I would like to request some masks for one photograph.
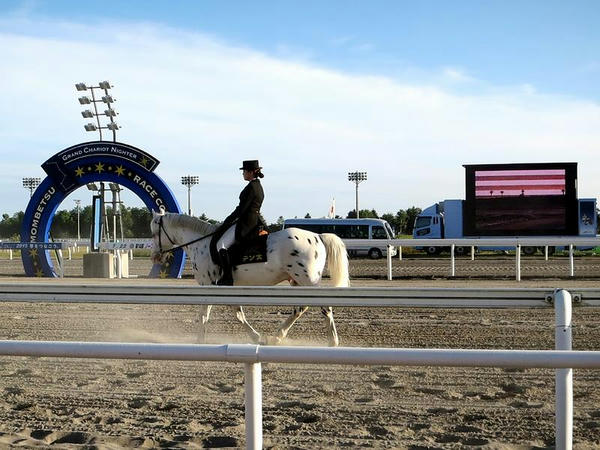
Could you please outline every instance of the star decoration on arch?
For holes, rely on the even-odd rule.
[[[99,173],[103,172],[105,170],[104,168],[104,164],[100,162],[98,162],[95,166],[94,172],[95,171]]]
[[[75,171],[75,175],[78,177],[82,177],[84,174],[84,169],[80,168],[82,167],[77,167]]]
[[[114,172],[118,175],[116,176],[124,176],[125,172],[125,170],[121,164],[120,166],[116,167],[115,168]]]

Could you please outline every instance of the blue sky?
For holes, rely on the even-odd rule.
[[[2,99],[0,132],[5,171],[0,187],[4,193],[2,212],[24,210],[28,198],[15,174],[43,176],[39,165],[52,154],[91,137],[84,133],[73,83],[111,80],[122,125],[119,140],[146,150],[162,161],[157,172],[169,183],[183,205],[186,200],[185,190],[177,183],[182,172],[201,175],[206,183],[194,189],[193,210],[221,220],[234,206],[242,183],[236,171],[242,159],[259,158],[265,167],[267,198],[263,209],[269,221],[281,216],[325,215],[333,197],[341,215],[354,208],[353,186],[345,179],[347,171],[366,170],[370,179],[361,185],[361,205],[385,213],[412,206],[426,207],[438,200],[464,197],[463,163],[579,161],[579,196],[597,197],[600,186],[595,174],[600,139],[600,30],[600,8],[596,1],[435,1],[421,2],[379,1],[129,2],[21,1],[3,0],[0,4],[0,55],[5,64],[0,73]],[[48,110],[55,123],[48,124]]]

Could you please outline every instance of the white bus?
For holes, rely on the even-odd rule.
[[[343,239],[394,239],[394,234],[392,229],[387,221],[380,219],[365,218],[367,219],[287,219],[284,221],[283,228],[288,228],[292,227],[304,229],[318,234],[325,233],[333,233]],[[375,245],[369,248],[352,248],[347,246],[348,252],[350,256],[368,255],[371,259],[378,259],[387,254],[387,244]],[[396,250],[393,246],[392,251],[392,256],[396,255]]]

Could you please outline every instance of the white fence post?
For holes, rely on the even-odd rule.
[[[548,261],[549,257],[548,250],[548,245],[544,246],[544,249],[545,261]]]
[[[451,277],[454,277],[455,275],[455,244],[452,244],[451,247]]]
[[[399,246],[398,249],[398,259],[401,260],[402,260],[402,246]]]
[[[64,277],[64,273],[63,258],[62,251],[63,250],[59,249],[57,251],[57,262],[58,274],[60,278],[63,278]]]
[[[392,251],[393,247],[390,245],[388,245],[387,252],[387,269],[388,273],[387,278],[388,280],[392,280]]]
[[[12,262],[13,258],[13,250],[11,249],[9,249],[9,260],[11,260]]]
[[[262,386],[261,363],[245,363],[245,417],[246,439],[246,449],[257,450],[262,449],[263,434],[262,425]]]
[[[555,381],[556,409],[556,428],[555,445],[557,449],[566,450],[572,450],[573,418],[573,380],[572,369],[568,368],[556,369]],[[572,306],[570,293],[567,290],[557,289],[554,295],[555,317],[555,350],[572,350]]]
[[[570,272],[570,276],[573,277],[574,277],[574,253],[573,244],[569,244],[569,252]]]
[[[475,257],[475,246],[471,246],[471,260],[474,261]]]
[[[515,249],[516,255],[516,281],[521,281],[521,245],[517,244]]]

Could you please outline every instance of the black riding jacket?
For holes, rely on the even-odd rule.
[[[260,210],[264,197],[264,191],[258,178],[250,181],[242,191],[239,197],[240,202],[236,209],[223,221],[223,228],[228,227],[237,219],[235,238],[239,242],[253,238],[257,233],[258,227],[261,225],[265,226],[264,220],[261,215]]]

